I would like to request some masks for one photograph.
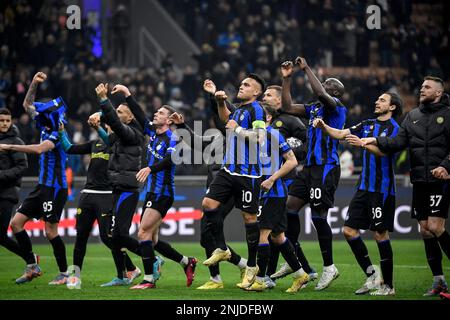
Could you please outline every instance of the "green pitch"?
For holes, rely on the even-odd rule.
[[[173,243],[174,247],[184,254],[197,257],[199,261],[196,271],[196,277],[192,287],[187,288],[183,270],[177,263],[167,260],[163,267],[161,279],[157,283],[157,288],[143,291],[139,290],[131,290],[127,287],[103,288],[99,286],[115,277],[115,268],[110,254],[102,244],[89,244],[82,274],[82,290],[68,290],[65,286],[51,287],[46,284],[58,273],[50,244],[34,246],[35,252],[41,255],[41,265],[44,275],[24,285],[16,285],[13,280],[22,274],[24,267],[24,262],[0,246],[0,299],[125,299],[129,300],[140,299],[164,299],[168,300],[207,299],[227,300],[234,299],[316,299],[387,299],[383,297],[356,296],[352,293],[364,283],[364,277],[345,241],[334,241],[335,263],[341,275],[329,288],[321,292],[315,292],[313,284],[295,294],[289,294],[284,292],[291,284],[291,278],[287,277],[278,281],[276,288],[260,293],[243,291],[234,286],[239,280],[238,268],[228,263],[221,263],[221,272],[225,285],[225,289],[203,291],[194,289],[209,279],[208,269],[201,264],[204,259],[204,252],[198,243]],[[394,282],[397,295],[393,299],[439,299],[437,298],[423,298],[422,295],[431,284],[432,276],[427,266],[422,240],[393,240],[394,258]],[[310,260],[312,266],[321,272],[321,260],[318,242],[304,242],[303,247],[306,255]],[[374,241],[366,241],[373,263],[378,263],[379,255]],[[237,252],[246,256],[246,247],[244,243],[229,243]],[[444,255],[444,272],[450,280],[450,263]],[[68,263],[72,262],[73,245],[67,245]],[[142,269],[142,263],[138,257],[132,256],[133,261]]]

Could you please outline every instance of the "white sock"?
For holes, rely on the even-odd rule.
[[[437,275],[439,276],[435,276],[433,277],[434,281],[445,281],[445,279],[444,275]]]
[[[256,280],[260,282],[263,282],[264,281],[264,277],[262,277],[256,276]]]
[[[184,256],[183,255],[182,261],[181,259],[180,264],[183,264],[181,265],[186,266],[189,262],[189,261],[188,257]]]
[[[324,266],[323,269],[323,271],[331,271],[335,269],[335,265],[333,264],[329,266]]]
[[[241,270],[242,269],[247,267],[247,259],[243,258],[241,258],[238,264],[238,266]]]
[[[213,277],[210,277],[211,281],[218,283],[222,282],[222,280],[220,275],[217,275]]]
[[[144,275],[144,278],[142,278],[146,281],[150,282],[154,282],[153,274],[149,274],[151,275]]]
[[[303,268],[300,268],[300,269],[296,271],[293,273],[293,277],[296,278],[303,276],[305,272],[304,272]]]

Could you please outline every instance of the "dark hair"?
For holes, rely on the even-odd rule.
[[[11,113],[9,109],[5,108],[0,108],[0,115],[7,115],[11,116]]]
[[[168,105],[164,105],[160,107],[160,109],[163,108],[169,111],[169,115],[173,115],[172,114],[177,112],[172,106]]]
[[[251,73],[246,77],[253,79],[259,83],[261,87],[261,94],[265,91],[266,87],[266,84],[263,78],[257,74],[253,73]]]
[[[267,114],[268,114],[274,118],[278,115],[278,111],[272,106],[266,103],[261,104],[261,105],[266,113]]]
[[[396,107],[392,113],[394,118],[400,117],[402,115],[403,111],[403,101],[400,96],[396,93],[392,92],[386,92],[386,94],[390,96],[390,105],[395,105]]]
[[[428,80],[434,81],[440,83],[443,88],[444,86],[444,82],[441,78],[433,76],[427,76],[423,79],[425,80],[423,81]]]
[[[278,91],[277,92],[281,97],[282,91],[282,87],[278,85],[271,85],[267,87],[266,90],[271,89],[276,90],[274,91]]]

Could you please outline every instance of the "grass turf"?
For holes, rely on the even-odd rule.
[[[167,259],[162,270],[162,277],[157,283],[157,288],[148,290],[131,290],[127,287],[101,288],[100,285],[111,280],[115,275],[115,268],[109,251],[101,244],[89,243],[82,273],[82,290],[68,290],[65,286],[51,287],[47,284],[57,273],[57,268],[50,245],[35,245],[33,250],[41,256],[41,265],[44,275],[24,285],[16,285],[13,280],[22,274],[24,264],[22,260],[0,246],[0,299],[62,299],[107,300],[111,299],[124,300],[150,299],[181,300],[191,299],[218,300],[247,299],[255,300],[260,299],[269,300],[310,299],[314,300],[329,299],[361,300],[382,299],[438,299],[436,298],[425,298],[421,296],[432,283],[432,276],[426,261],[422,240],[393,240],[394,260],[394,283],[396,291],[396,297],[357,296],[352,293],[364,283],[364,276],[345,241],[334,241],[334,261],[340,272],[340,277],[325,291],[315,292],[313,284],[295,294],[290,294],[283,292],[292,284],[289,276],[278,281],[276,288],[262,292],[245,292],[235,286],[239,279],[239,270],[229,263],[220,263],[221,272],[225,285],[225,289],[204,291],[194,289],[209,279],[208,269],[201,264],[204,259],[204,250],[196,243],[174,243],[173,246],[183,254],[197,257],[199,261],[196,271],[196,277],[192,287],[187,288],[184,272],[180,265]],[[303,242],[302,246],[311,264],[320,273],[321,263],[320,250],[317,242]],[[379,264],[379,257],[375,242],[366,241],[373,263]],[[244,243],[229,243],[237,252],[246,256],[246,247]],[[444,255],[444,273],[450,274],[450,262]],[[66,246],[69,265],[72,260],[73,245]],[[141,260],[132,255],[133,261],[143,270]]]

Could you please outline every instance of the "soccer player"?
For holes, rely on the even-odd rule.
[[[262,101],[272,107],[277,111],[272,121],[272,126],[280,131],[280,132],[290,145],[294,152],[298,161],[304,160],[305,155],[304,144],[306,141],[307,129],[301,120],[297,117],[283,112],[282,107],[282,86],[272,85],[267,87],[263,97]],[[309,263],[302,249],[298,240],[300,232],[300,219],[297,211],[287,215],[287,225],[286,236],[294,246],[296,254],[303,268],[309,275],[309,282],[317,279],[318,275],[316,271],[310,267]],[[266,274],[271,275],[275,274],[277,264],[279,255],[278,247],[271,243],[271,255]],[[288,189],[292,183],[297,171],[293,170],[287,175],[283,179]],[[293,272],[287,263],[282,265],[281,270],[284,270],[280,277],[283,277]],[[275,286],[276,277],[273,278],[267,277],[265,282],[270,286]]]
[[[95,89],[101,108],[103,121],[109,126],[112,131],[108,136],[108,140],[110,148],[110,158],[108,164],[111,184],[113,189],[113,209],[112,238],[113,256],[118,276],[109,282],[102,285],[102,287],[119,286],[129,285],[130,281],[127,276],[125,263],[126,255],[126,249],[139,255],[140,253],[138,241],[129,235],[129,231],[139,198],[139,183],[135,177],[141,166],[141,158],[142,146],[144,141],[143,128],[136,120],[128,105],[123,103],[115,110],[107,97],[108,89],[108,85],[100,83]],[[93,115],[89,118],[89,123],[95,126],[99,126],[100,116],[98,113]]]
[[[423,295],[428,296],[437,296],[441,292],[448,292],[448,286],[445,280],[442,265],[442,250],[450,259],[450,236],[445,227],[445,222],[448,217],[448,213],[450,202],[450,182],[447,178],[450,171],[450,146],[448,142],[450,138],[450,97],[444,93],[444,83],[439,77],[426,76],[420,90],[419,107],[412,110],[407,114],[396,136],[392,138],[388,137],[372,137],[363,139],[364,145],[374,144],[384,153],[392,153],[408,148],[411,168],[410,179],[413,185],[412,208],[412,218],[417,219],[420,225],[420,230],[424,243],[427,260],[434,277],[432,287]]]
[[[291,287],[286,292],[296,293],[304,284],[308,282],[309,276],[302,268],[298,260],[291,242],[284,235],[287,219],[285,210],[285,206],[287,197],[287,188],[282,178],[294,169],[298,165],[297,160],[289,145],[285,140],[282,134],[271,126],[272,121],[277,114],[277,110],[265,104],[264,109],[266,113],[267,137],[264,144],[261,148],[261,152],[262,172],[261,195],[258,219],[260,227],[260,236],[257,257],[257,263],[259,270],[255,280],[251,286],[244,289],[251,291],[264,291],[267,287],[265,278],[270,255],[269,235],[273,243],[282,254],[294,272],[294,281]]]
[[[369,294],[374,295],[394,295],[393,276],[393,253],[388,233],[393,231],[395,211],[395,193],[394,154],[386,155],[379,153],[375,155],[366,150],[363,153],[363,162],[362,171],[357,186],[357,191],[352,200],[349,207],[344,227],[344,235],[358,263],[367,277],[366,281],[360,289],[356,290],[355,294],[368,294],[373,287],[378,286],[378,288]],[[376,137],[395,137],[400,127],[394,119],[402,114],[402,100],[397,94],[388,92],[380,95],[375,103],[375,111],[376,119],[368,119],[348,129],[340,130],[330,127],[321,119],[316,119],[313,124],[315,128],[321,128],[323,132],[335,139],[341,140],[345,139],[353,145],[361,147],[363,142],[359,138]],[[360,235],[359,229],[372,230],[379,249],[381,270],[383,277],[383,284],[379,287],[380,281],[379,276],[372,265],[367,248]],[[366,147],[373,150],[375,146]]]
[[[34,103],[35,97],[38,85],[44,82],[47,78],[46,73],[38,72],[34,77],[24,100],[23,106],[32,119],[36,120],[36,125],[41,131],[41,143],[33,145],[0,145],[0,151],[10,151],[39,154],[39,182],[37,186],[21,204],[11,222],[11,226],[19,246],[23,253],[27,264],[24,274],[16,280],[17,284],[25,283],[42,274],[38,260],[32,250],[32,245],[29,237],[24,228],[25,224],[33,218],[38,219],[43,218],[45,225],[45,233],[53,248],[53,252],[60,272],[48,285],[61,285],[66,283],[68,277],[67,272],[67,264],[65,246],[63,240],[58,234],[58,225],[67,197],[67,184],[65,171],[66,165],[66,155],[58,138],[58,123],[63,118],[62,114],[65,108],[63,101],[59,98],[46,103]]]
[[[292,104],[290,93],[291,76],[294,69],[293,63],[289,61],[282,64],[283,85],[282,102],[282,110],[301,117],[305,117],[309,120],[306,162],[304,169],[294,180],[289,190],[287,205],[288,214],[296,214],[306,203],[310,204],[313,223],[317,231],[324,267],[321,277],[315,289],[322,290],[326,288],[340,275],[333,262],[332,245],[332,234],[331,229],[327,221],[328,209],[333,206],[334,196],[340,177],[340,165],[337,150],[339,141],[323,134],[322,129],[313,127],[314,119],[321,118],[332,127],[339,129],[344,128],[347,110],[340,100],[344,92],[344,86],[340,81],[334,78],[326,79],[322,85],[303,57],[297,57],[295,63],[305,72],[318,101],[310,104]]]
[[[153,273],[153,265],[155,258],[154,249],[169,258],[181,264],[187,277],[187,287],[191,286],[195,276],[196,258],[184,256],[174,249],[166,242],[158,240],[159,226],[174,202],[174,181],[175,165],[172,161],[171,155],[175,148],[177,141],[169,127],[172,123],[169,117],[175,111],[172,107],[165,105],[157,110],[153,117],[153,121],[149,121],[141,108],[131,95],[129,89],[122,85],[116,85],[113,89],[112,94],[122,93],[136,118],[137,122],[144,128],[144,133],[149,136],[147,156],[148,165],[140,170],[136,175],[136,179],[143,184],[147,179],[146,190],[147,194],[144,203],[144,208],[141,218],[141,222],[138,233],[140,250],[144,267],[144,281],[130,289],[145,289],[154,288],[157,279]]]
[[[216,86],[212,80],[208,79],[204,81],[203,87],[210,97],[210,105],[213,112],[213,120],[216,127],[220,131],[217,135],[209,136],[198,136],[185,122],[182,114],[175,113],[171,115],[171,119],[178,128],[188,130],[192,138],[203,142],[200,144],[193,143],[187,139],[182,140],[191,147],[202,152],[207,145],[213,150],[225,150],[225,137],[226,133],[225,124],[220,120],[214,95],[216,91]],[[216,247],[215,243],[215,239],[207,223],[206,215],[202,215],[201,226],[200,244],[205,249],[206,257],[209,258]],[[196,289],[207,290],[222,289],[224,286],[220,273],[219,264],[208,266],[210,274],[210,279],[205,283]],[[221,168],[221,164],[217,163],[212,158],[207,161],[208,176],[206,183],[206,189],[208,189],[212,181]],[[231,257],[228,261],[238,267],[241,273],[241,278],[243,277],[247,263],[247,260],[243,258],[227,245],[231,253]],[[223,220],[224,220],[234,207],[234,202],[231,197],[226,204],[220,206],[219,210]],[[230,104],[226,106],[233,111],[234,106]],[[197,145],[199,149],[196,149]]]
[[[224,91],[216,91],[215,96],[218,107],[218,113],[221,120],[226,123],[226,128],[235,133],[227,132],[226,153],[223,163],[223,167],[213,180],[202,202],[203,211],[216,241],[217,247],[209,258],[202,263],[207,266],[213,265],[221,261],[229,260],[231,253],[225,243],[223,228],[223,220],[219,211],[220,206],[226,203],[232,197],[235,203],[235,207],[241,210],[245,225],[248,250],[248,258],[246,270],[242,282],[237,285],[242,288],[247,288],[252,284],[258,272],[256,261],[259,237],[259,226],[257,220],[261,172],[259,142],[263,140],[265,132],[265,112],[257,100],[264,91],[265,84],[263,79],[255,74],[251,74],[242,81],[236,98],[241,101],[240,106],[232,113],[226,106],[227,97]]]
[[[17,204],[19,197],[18,192],[18,188],[21,184],[21,178],[28,166],[26,154],[20,152],[1,152],[0,155],[0,244],[10,251],[25,259],[24,255],[19,246],[14,240],[8,237],[7,230],[10,224],[13,208]],[[24,143],[19,137],[18,129],[12,123],[11,114],[9,110],[5,108],[0,108],[0,144],[11,144],[24,145]]]
[[[95,221],[98,222],[100,237],[103,243],[110,249],[112,249],[111,237],[110,233],[113,196],[112,195],[112,188],[108,173],[108,164],[110,156],[110,149],[108,143],[103,142],[109,140],[107,132],[100,126],[94,127],[102,137],[82,144],[72,144],[69,139],[62,123],[59,129],[59,137],[64,151],[68,154],[76,154],[83,155],[88,154],[92,157],[89,163],[85,187],[81,190],[76,217],[76,226],[77,234],[73,254],[73,264],[79,269],[80,273],[82,268],[89,236]],[[128,279],[132,282],[136,278],[140,276],[141,272],[132,262],[126,253],[125,260]],[[77,271],[74,275],[70,275],[66,286],[71,289],[76,288],[81,289],[81,278]]]

